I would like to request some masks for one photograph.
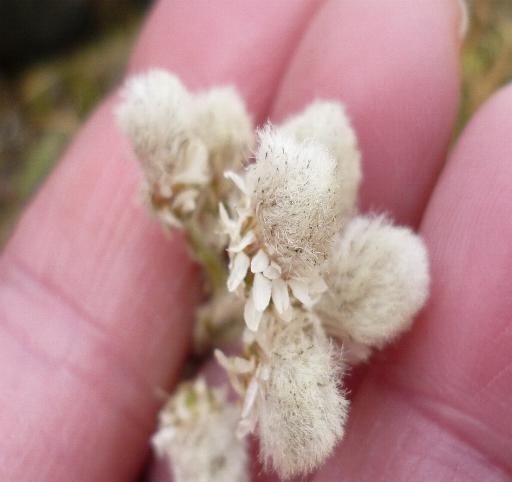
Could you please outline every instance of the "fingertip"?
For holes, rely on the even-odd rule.
[[[374,2],[364,0],[359,2],[330,1],[321,8],[303,38],[290,64],[272,108],[272,116],[278,120],[301,109],[315,98],[338,99],[345,103],[358,135],[363,155],[362,209],[390,210],[401,223],[417,224],[445,157],[458,107],[459,87],[459,68],[458,9],[456,1],[435,0],[431,2]]]
[[[176,73],[190,89],[195,89],[224,84],[235,85],[246,101],[256,121],[260,121],[266,114],[285,65],[304,29],[323,0],[310,0],[299,2],[259,2],[251,0],[226,0],[214,2],[207,2],[200,0],[175,1],[162,1],[156,4],[144,28],[129,65],[129,73],[151,67],[161,67]]]

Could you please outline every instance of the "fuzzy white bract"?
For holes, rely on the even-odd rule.
[[[208,153],[205,145],[198,136],[193,134],[194,116],[192,97],[181,83],[177,77],[161,70],[152,70],[147,73],[130,79],[126,84],[122,92],[122,101],[117,112],[119,124],[128,136],[143,169],[148,183],[153,187],[158,188],[160,193],[165,196],[172,185],[183,184],[203,184],[209,180]]]
[[[256,155],[256,162],[250,166],[247,175],[247,182],[257,220],[256,233],[261,243],[276,260],[285,272],[296,276],[307,275],[318,268],[326,259],[334,237],[341,224],[341,216],[342,192],[337,182],[338,176],[338,163],[325,146],[312,140],[299,142],[277,129],[268,127],[259,132],[259,145]]]
[[[151,441],[158,455],[168,457],[174,476],[175,482],[249,482],[246,443],[234,436],[239,417],[239,409],[234,405],[228,403],[224,392],[219,389],[209,389],[203,379],[199,378],[193,383],[183,383],[163,408],[160,414],[159,428]]]
[[[311,472],[324,462],[342,436],[348,408],[348,403],[338,385],[341,381],[341,365],[334,347],[329,341],[317,321],[307,315],[302,315],[278,330],[274,337],[267,361],[269,369],[268,379],[264,382],[258,406],[258,434],[260,439],[261,457],[267,466],[271,466],[281,477],[285,479]]]
[[[337,177],[336,181],[340,198],[338,202],[339,215],[345,217],[351,215],[355,208],[358,189],[361,181],[361,169],[360,154],[355,133],[343,106],[339,102],[318,100],[311,104],[302,112],[287,119],[280,129],[284,134],[292,136],[296,141],[301,142],[313,141],[318,144],[324,146],[337,163]]]
[[[211,156],[210,162],[217,179],[221,180],[225,170],[239,170],[246,163],[254,142],[254,135],[252,123],[242,100],[234,88],[230,87],[221,87],[198,93],[194,99],[194,107],[196,119],[195,130],[206,146]]]
[[[354,218],[339,238],[334,248],[326,278],[329,288],[317,306],[318,311],[324,316],[327,329],[331,335],[349,339],[366,346],[380,348],[397,337],[410,326],[414,317],[424,304],[428,295],[429,283],[428,261],[425,247],[420,238],[407,228],[393,226],[389,220],[383,216],[362,216]]]
[[[261,329],[252,340],[249,358],[232,357],[227,359],[220,351],[216,353],[218,359],[227,371],[235,389],[243,398],[242,418],[237,432],[241,437],[250,432],[256,432],[260,440],[261,457],[266,466],[272,467],[283,479],[311,472],[323,462],[343,435],[343,429],[348,407],[348,402],[339,386],[342,374],[341,358],[325,334],[319,320],[312,314],[296,309],[292,320],[285,324],[271,316],[265,316]]]

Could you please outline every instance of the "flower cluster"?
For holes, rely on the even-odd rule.
[[[239,206],[235,206],[236,218],[230,218],[222,205],[220,209],[221,221],[229,237],[230,273],[227,284],[228,291],[235,292],[244,282],[244,287],[251,285],[244,311],[244,318],[249,329],[256,332],[262,315],[269,305],[271,300],[278,316],[286,321],[290,321],[292,314],[290,291],[294,299],[306,306],[310,307],[326,288],[320,274],[320,269],[326,258],[340,222],[340,200],[342,192],[336,181],[337,162],[322,145],[310,140],[300,142],[269,126],[259,133],[259,145],[256,155],[256,162],[249,167],[243,178],[233,173],[227,173],[243,193]]]
[[[214,208],[219,195],[225,195],[225,183],[221,182],[225,167],[237,168],[241,167],[252,147],[253,141],[252,123],[241,100],[232,87],[218,88],[196,94],[192,94],[185,88],[177,77],[163,70],[151,70],[146,74],[130,79],[121,93],[123,100],[117,112],[119,124],[130,139],[144,174],[144,194],[149,204],[164,226],[181,228],[184,221],[194,214],[203,214],[213,202]]]
[[[164,408],[156,446],[171,456],[177,479],[182,481],[221,480],[212,476],[211,463],[221,446],[225,454],[223,480],[236,480],[225,474],[239,473],[239,480],[245,480],[233,458],[245,463],[244,445],[228,437],[226,430],[241,439],[251,432],[260,437],[260,460],[284,479],[311,472],[324,462],[343,435],[348,406],[342,383],[344,366],[368,360],[373,350],[382,348],[406,330],[427,299],[429,282],[427,253],[421,239],[407,228],[397,227],[385,216],[358,214],[356,200],[362,173],[356,135],[341,104],[333,101],[316,101],[280,125],[267,124],[257,131],[253,162],[248,161],[254,138],[249,116],[235,91],[223,88],[192,95],[170,74],[159,71],[129,81],[118,117],[132,142],[151,194],[151,206],[163,223],[184,229],[196,258],[201,261],[211,282],[210,298],[198,313],[197,332],[203,348],[211,346],[241,402],[235,407],[220,397],[206,397],[208,403],[184,409],[192,389],[196,401],[208,391],[204,385],[185,384]],[[225,356],[213,332],[236,335],[243,348],[237,356]],[[204,448],[200,462],[190,440]],[[208,446],[217,434],[220,447]],[[176,428],[185,426],[190,439]]]
[[[224,390],[208,388],[203,378],[199,378],[193,383],[183,383],[162,409],[159,418],[159,428],[151,440],[158,455],[168,457],[171,464],[175,482],[243,482],[249,480],[247,465],[247,454],[244,441],[234,436],[239,412],[234,405],[228,402]]]

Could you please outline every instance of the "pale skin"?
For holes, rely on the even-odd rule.
[[[129,71],[134,72],[157,66],[171,69],[192,89],[229,82],[237,85],[256,121],[279,120],[300,109],[315,97],[343,100],[353,121],[362,146],[364,175],[360,207],[389,211],[397,221],[417,228],[427,242],[431,258],[433,286],[430,301],[410,332],[351,378],[352,406],[346,437],[312,481],[506,481],[512,476],[512,284],[510,280],[512,187],[512,87],[503,88],[480,109],[450,151],[448,147],[458,105],[460,41],[458,34],[460,12],[457,2],[445,0],[271,1],[160,1],[148,19],[135,48]],[[26,210],[0,260],[0,480],[102,481],[133,480],[143,468],[159,402],[154,387],[172,389],[188,351],[193,311],[199,296],[197,274],[178,235],[168,239],[134,200],[140,177],[128,145],[116,127],[111,113],[117,99],[110,98],[94,114]],[[266,480],[259,469],[255,480]]]

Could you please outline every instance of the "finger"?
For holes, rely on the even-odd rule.
[[[321,8],[301,40],[278,92],[270,114],[276,121],[301,109],[314,98],[338,99],[345,103],[357,134],[362,152],[363,177],[360,195],[360,206],[363,211],[373,210],[390,212],[397,222],[418,226],[424,207],[444,160],[458,105],[459,89],[459,58],[460,38],[458,30],[462,16],[457,1],[380,2],[365,0],[359,2],[331,1]],[[354,394],[367,366],[359,366],[347,373],[346,384]]]
[[[256,0],[225,0],[220,3],[201,0],[173,2],[172,7],[155,9],[134,54],[130,69],[132,73],[148,66],[159,66],[173,71],[192,89],[224,83],[237,86],[256,121],[261,121],[268,113],[269,105],[289,59],[305,29],[324,0],[309,0],[298,2],[260,2]]]
[[[512,418],[511,414],[512,376],[510,353],[512,349],[512,285],[509,274],[512,255],[511,189],[512,167],[510,160],[512,145],[511,128],[512,90],[511,86],[493,97],[474,118],[463,134],[453,153],[428,206],[422,227],[431,254],[433,285],[430,303],[425,313],[386,361],[372,367],[354,402],[347,436],[334,457],[318,477],[318,481],[347,480],[434,480],[442,482],[446,480],[509,480],[512,472]]]
[[[179,237],[167,241],[134,200],[139,179],[128,147],[112,122],[113,99],[100,108],[75,141],[58,168],[26,212],[3,255],[0,267],[1,330],[0,342],[2,403],[0,427],[5,436],[0,453],[0,478],[7,480],[122,480],[132,477],[142,462],[157,406],[154,389],[173,381],[185,352],[197,292],[192,281],[194,273]],[[250,97],[248,106],[260,115],[266,100],[296,39],[317,3],[311,2],[274,5],[240,1],[222,4],[207,2],[167,2],[158,4],[146,27],[132,67],[137,70],[156,65],[172,66],[181,76],[198,81],[196,85],[225,80],[238,72],[253,72],[253,76],[237,74],[236,81]],[[260,46],[272,45],[272,52],[262,66]],[[195,58],[182,54],[195,51]]]
[[[460,9],[456,0],[378,2],[374,0],[350,1],[331,0],[319,12],[303,37],[280,87],[271,115],[277,120],[298,111],[315,98],[338,99],[344,102],[355,127],[362,148],[363,178],[361,197],[363,210],[373,209],[390,211],[399,222],[417,225],[430,192],[444,159],[457,110],[459,90],[459,35]]]

